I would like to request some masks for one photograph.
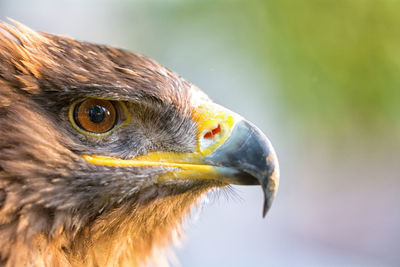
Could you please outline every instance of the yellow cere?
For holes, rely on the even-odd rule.
[[[197,135],[198,145],[197,152],[201,153],[204,157],[212,152],[223,143],[227,138],[234,124],[234,118],[233,113],[226,109],[218,105],[215,104],[199,105],[195,110],[192,110],[194,122],[195,120],[198,124],[198,137]],[[221,129],[218,139],[214,140],[215,142],[207,148],[202,148],[200,145],[204,134],[214,129],[220,125]]]
[[[162,176],[157,180],[182,179],[192,179],[203,178],[212,179],[219,176],[217,170],[212,166],[207,165],[201,160],[206,156],[210,154],[223,144],[228,137],[235,122],[235,114],[228,110],[218,105],[211,103],[206,103],[203,105],[198,105],[192,112],[192,118],[198,124],[197,137],[197,148],[195,152],[189,153],[165,152],[159,151],[153,152],[127,160],[123,159],[94,155],[83,155],[83,158],[88,162],[95,165],[121,167],[139,167],[160,166],[180,169]],[[202,145],[202,139],[206,133],[218,127],[218,124],[221,129],[219,133],[212,137],[211,143],[207,146]]]

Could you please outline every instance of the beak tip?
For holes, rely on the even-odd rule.
[[[262,215],[264,219],[265,218],[267,213],[272,205],[273,200],[275,196],[275,192],[277,191],[272,191],[265,188],[263,188],[264,196],[264,200],[263,211]]]
[[[263,216],[264,219],[266,215],[272,205],[272,203],[274,199],[278,188],[280,172],[279,169],[279,164],[276,158],[275,152],[274,151],[272,147],[271,148],[271,152],[272,157],[267,157],[267,165],[271,166],[270,169],[273,172],[268,175],[267,174],[268,179],[263,179],[260,181],[264,195]]]
[[[267,213],[269,209],[269,208],[266,204],[266,202],[264,202],[264,206],[263,211],[262,218],[265,219]]]
[[[268,210],[269,209],[264,206],[262,218],[265,219],[266,215],[268,211]]]

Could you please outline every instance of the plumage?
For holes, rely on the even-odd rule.
[[[133,266],[155,263],[162,258],[158,252],[172,242],[176,235],[181,235],[181,224],[203,194],[214,188],[226,186],[228,182],[218,179],[176,179],[167,175],[177,173],[186,158],[176,160],[177,164],[161,164],[163,158],[154,160],[155,155],[189,155],[191,164],[199,147],[200,123],[204,119],[194,115],[202,106],[212,103],[204,93],[187,81],[149,58],[120,49],[77,41],[71,38],[36,32],[18,23],[14,26],[2,23],[0,30],[0,265],[13,266],[33,265],[40,266]],[[106,99],[122,114],[110,133],[100,134],[81,131],[71,121],[75,120],[75,103],[80,103],[86,99]],[[84,154],[117,159],[113,165],[100,163],[92,164]],[[275,184],[267,190],[276,191],[278,171],[276,167],[268,175]],[[129,168],[122,166],[131,159],[139,161]],[[199,101],[207,104],[195,105]]]

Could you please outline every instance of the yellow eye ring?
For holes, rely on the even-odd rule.
[[[88,98],[84,99],[80,99],[72,104],[69,109],[69,119],[74,129],[82,134],[92,136],[99,137],[108,135],[116,129],[129,122],[130,117],[127,109],[123,102],[97,98]]]

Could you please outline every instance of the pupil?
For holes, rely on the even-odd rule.
[[[97,105],[90,107],[89,114],[90,120],[94,123],[99,123],[103,121],[105,117],[107,111],[104,107]]]

